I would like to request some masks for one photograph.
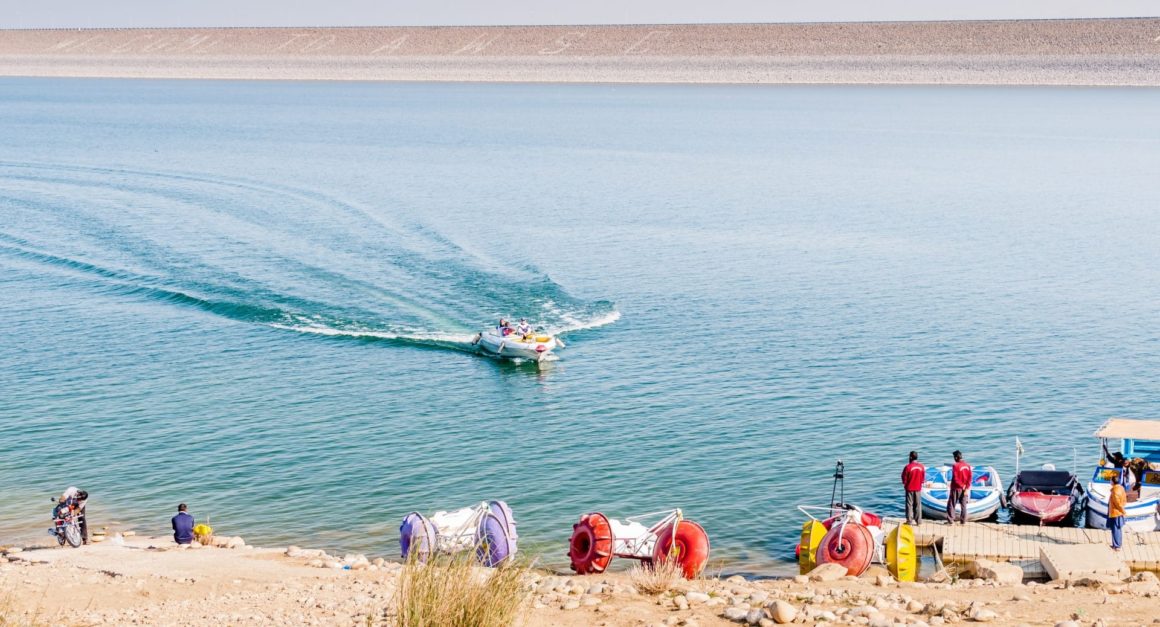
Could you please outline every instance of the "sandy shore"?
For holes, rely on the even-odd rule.
[[[1160,18],[1131,19],[887,23],[495,27],[239,29],[0,30],[0,76],[435,81],[627,82],[634,83],[768,83],[1160,85]]]
[[[178,549],[169,538],[128,538],[121,545],[109,541],[76,549],[54,547],[0,548],[0,624],[65,624],[72,625],[147,624],[151,625],[388,624],[401,565],[355,556],[325,556],[321,551],[254,547]],[[827,622],[864,625],[933,625],[962,621],[1038,625],[1142,625],[1160,622],[1160,585],[1151,573],[1138,574],[1128,581],[1008,584],[965,578],[942,583],[896,583],[879,569],[862,577],[810,582],[807,578],[749,581],[737,577],[680,582],[669,592],[656,595],[639,593],[626,573],[579,577],[534,570],[526,579],[527,596],[520,620],[522,625],[680,625],[777,624],[776,618],[801,623]]]

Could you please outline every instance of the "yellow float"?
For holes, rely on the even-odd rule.
[[[906,524],[900,524],[889,533],[886,540],[886,561],[889,572],[896,580],[912,582],[916,580],[918,565],[918,552],[913,528]]]
[[[817,549],[828,532],[827,528],[819,521],[811,518],[803,524],[798,552],[798,558],[800,574],[807,574],[817,566],[816,557]]]

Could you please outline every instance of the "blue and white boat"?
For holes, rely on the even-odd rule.
[[[1088,485],[1086,505],[1086,523],[1089,528],[1104,529],[1107,524],[1108,500],[1112,484],[1119,480],[1128,483],[1128,501],[1125,508],[1125,527],[1133,531],[1144,532],[1160,530],[1160,421],[1135,420],[1111,418],[1093,434],[1101,441],[1101,464],[1094,469],[1092,478]],[[1119,440],[1120,444],[1118,451],[1128,462],[1128,472],[1122,474],[1121,470],[1114,468],[1108,454],[1113,450],[1108,447],[1109,440]]]
[[[1003,486],[998,472],[992,466],[974,467],[972,483],[967,509],[967,520],[972,521],[985,520],[995,515],[1002,504],[1003,498]],[[948,499],[952,466],[944,465],[927,469],[925,482],[920,496],[923,518],[939,520],[946,520],[946,507]]]

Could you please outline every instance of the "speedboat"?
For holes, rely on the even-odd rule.
[[[1107,525],[1108,501],[1112,485],[1117,481],[1128,481],[1124,526],[1133,531],[1144,532],[1160,530],[1160,421],[1134,420],[1112,418],[1093,434],[1101,441],[1101,464],[1094,469],[1092,479],[1088,484],[1086,504],[1086,523],[1089,528],[1104,529]],[[1119,452],[1127,461],[1127,473],[1111,466],[1107,445],[1109,440],[1120,440]]]
[[[1074,474],[1068,471],[1058,471],[1050,464],[1045,464],[1044,469],[1019,471],[1009,489],[1008,500],[1015,518],[1033,521],[1041,525],[1063,522],[1070,519],[1084,492]]]
[[[991,466],[974,467],[970,493],[967,506],[967,520],[972,521],[985,520],[995,515],[1002,504],[1003,496],[1002,483],[998,472]],[[952,467],[948,465],[937,466],[926,470],[926,479],[920,494],[920,500],[923,518],[946,520],[946,509],[949,493]]]
[[[518,334],[515,330],[505,326],[490,328],[479,333],[472,343],[477,345],[484,351],[497,356],[516,359],[523,359],[535,361],[544,361],[555,350],[566,346],[562,340],[554,336],[538,330],[525,334]]]

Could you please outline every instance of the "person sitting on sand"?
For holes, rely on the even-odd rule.
[[[526,338],[530,336],[532,332],[532,328],[525,318],[521,318],[516,328],[517,333],[522,336]]]
[[[178,507],[178,513],[171,520],[172,527],[174,531],[174,538],[177,544],[182,545],[190,545],[194,538],[193,530],[195,525],[194,517],[188,513],[186,503],[181,503]]]

